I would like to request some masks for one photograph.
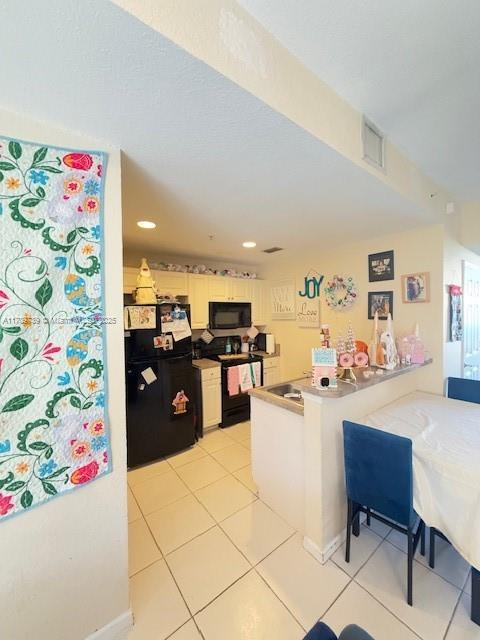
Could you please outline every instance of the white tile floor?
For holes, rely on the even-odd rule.
[[[344,549],[339,549],[330,561],[322,565],[303,549],[301,536],[258,498],[250,469],[250,424],[244,423],[227,429],[211,432],[195,447],[165,460],[128,473],[129,547],[132,606],[136,623],[128,640],[300,640],[317,619],[323,619],[338,633],[347,623],[357,623],[379,640],[480,640],[480,628],[469,620],[470,595],[469,568],[452,548],[438,539],[435,572],[418,554],[414,572],[414,607],[408,607],[405,600],[406,557],[403,537],[374,521],[370,530],[364,526],[359,539],[353,538],[351,563],[344,563]]]

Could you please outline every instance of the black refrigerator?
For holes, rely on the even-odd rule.
[[[189,305],[163,304],[125,307],[125,343],[127,398],[127,465],[131,468],[153,461],[186,448],[195,443],[195,429],[194,424],[195,406],[191,335],[185,336],[190,326],[190,312]]]

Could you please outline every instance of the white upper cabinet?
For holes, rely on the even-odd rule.
[[[189,274],[188,279],[188,298],[190,306],[191,320],[192,328],[199,329],[207,327],[209,319],[209,276],[193,274]]]
[[[131,294],[136,287],[136,280],[139,272],[139,268],[124,267],[123,272],[123,290],[124,294]]]
[[[209,301],[221,302],[230,300],[230,278],[223,277],[219,276],[208,276],[208,291]]]
[[[168,294],[172,294],[178,296],[188,296],[188,274],[179,272],[157,271],[152,271],[152,275],[155,281],[157,293],[161,295]]]
[[[261,280],[250,280],[250,291],[252,307],[252,325],[263,325],[267,324],[268,310],[268,293],[265,282]]]
[[[191,306],[192,328],[204,328],[208,325],[209,313],[209,302],[252,302],[252,325],[266,325],[268,318],[268,292],[266,282],[261,280],[255,280],[198,274],[189,274],[177,272],[157,271],[152,270],[152,276],[155,280],[157,292],[161,294],[172,294],[178,296],[188,296],[188,301]],[[136,287],[136,281],[139,271],[137,267],[124,267],[124,293],[131,293]]]
[[[188,274],[184,273],[151,270],[151,274],[156,283],[156,289],[159,294],[165,294],[170,293],[177,296],[188,296]],[[124,293],[130,294],[137,287],[137,278],[139,274],[139,267],[124,267],[123,271],[124,279]]]
[[[226,302],[230,302],[234,301],[239,302],[250,302],[250,285],[251,281],[246,279],[224,277],[220,276],[209,276],[209,301]]]

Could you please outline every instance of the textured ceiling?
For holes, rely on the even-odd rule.
[[[297,251],[313,247],[321,248],[379,232],[391,231],[431,221],[405,200],[255,98],[106,0],[0,0],[0,44],[3,56],[0,64],[1,106],[31,114],[118,145],[124,152],[124,235],[126,249],[173,253],[256,263],[267,258],[259,249],[277,245]],[[154,231],[142,231],[135,226],[138,219],[153,219],[158,225]],[[251,252],[241,248],[241,241],[255,239],[259,247]]]
[[[437,182],[447,188],[456,198],[466,200],[480,199],[480,0],[300,0],[237,0],[247,10],[288,49],[355,108],[369,116],[406,155]]]

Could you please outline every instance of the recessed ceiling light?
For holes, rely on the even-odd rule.
[[[144,229],[153,229],[157,226],[156,225],[154,222],[146,220],[142,220],[137,222],[137,226]]]
[[[256,247],[256,242],[252,241],[245,241],[247,242],[243,242],[242,246],[245,248],[252,248]]]

